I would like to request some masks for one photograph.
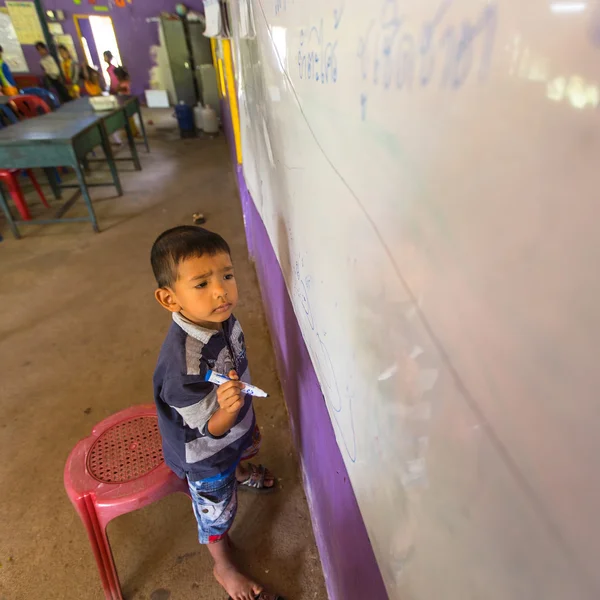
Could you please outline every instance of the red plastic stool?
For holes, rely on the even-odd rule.
[[[4,182],[23,220],[31,220],[31,216],[24,195],[18,182],[17,176],[22,171],[19,169],[0,169],[0,182]],[[32,170],[27,169],[26,172],[45,207],[50,208],[43,192]]]
[[[102,584],[107,600],[123,600],[119,581],[106,530],[107,524],[116,517],[143,507],[175,492],[189,493],[187,481],[178,478],[164,463],[155,405],[144,405],[129,408],[107,418],[95,426],[91,436],[79,442],[68,457],[64,473],[64,485],[70,499],[84,523],[100,573]]]

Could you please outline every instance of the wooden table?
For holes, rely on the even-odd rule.
[[[141,106],[137,96],[115,96],[120,108],[124,109],[125,113],[128,118],[138,114],[144,142],[147,152],[150,152],[150,149],[141,110]],[[78,113],[81,112],[94,111],[88,97],[84,97],[64,104],[58,111]]]
[[[70,121],[84,117],[95,117],[101,120],[101,122],[108,136],[123,129],[125,130],[131,154],[131,157],[115,157],[114,161],[133,161],[136,170],[142,169],[138,154],[136,145],[124,102],[120,102],[118,107],[105,111],[94,111],[87,98],[82,98],[65,104],[57,110],[46,115],[47,118]],[[83,161],[87,168],[87,162],[97,161],[104,161],[104,159],[87,159]]]
[[[61,217],[69,209],[75,199],[66,202],[51,219],[36,219],[28,221],[15,220],[12,216],[3,191],[0,185],[0,207],[3,211],[13,234],[16,238],[20,237],[18,225],[27,224],[42,224],[89,221],[96,233],[99,229],[88,188],[101,186],[114,185],[121,196],[122,188],[109,140],[100,117],[87,115],[77,116],[72,119],[57,119],[48,114],[9,126],[0,131],[0,169],[17,168],[44,168],[56,197],[61,197],[60,188],[52,172],[52,167],[68,166],[74,169],[88,212],[88,217],[68,218]],[[112,182],[87,184],[81,165],[87,154],[100,145],[103,148],[112,176]]]

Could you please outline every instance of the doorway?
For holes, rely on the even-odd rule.
[[[111,16],[81,15],[74,15],[74,21],[77,33],[84,56],[88,65],[99,71],[107,84],[110,82],[107,71],[108,66],[103,59],[104,52],[109,51],[111,52],[117,65],[121,65],[122,63],[112,20]]]

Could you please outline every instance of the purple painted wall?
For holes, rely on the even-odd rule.
[[[161,12],[173,13],[177,0],[134,0],[123,8],[112,7],[109,12],[96,12],[88,0],[81,0],[81,5],[75,5],[73,0],[42,0],[45,10],[64,10],[66,19],[62,24],[65,33],[73,36],[79,55],[80,63],[84,59],[77,39],[73,15],[84,14],[110,16],[113,20],[122,60],[130,72],[133,94],[141,95],[148,86],[150,69],[153,65],[150,56],[150,47],[159,43],[158,24],[154,22],[147,23],[146,19],[159,16]],[[39,57],[33,46],[23,45],[24,53],[32,74],[40,74]],[[183,2],[192,10],[203,12],[203,0],[187,0]],[[108,4],[107,0],[97,0],[97,5]],[[0,5],[4,5],[3,0]]]

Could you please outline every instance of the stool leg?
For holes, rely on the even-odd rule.
[[[114,559],[108,538],[106,528],[101,529],[101,535],[102,547],[105,558],[106,571],[110,574],[111,587],[113,595],[111,600],[123,600],[122,593]]]
[[[15,176],[11,174],[11,175],[5,178],[4,181],[15,204],[15,205],[23,220],[31,220],[31,216],[27,204],[17,180]]]
[[[86,529],[98,568],[106,600],[123,600],[115,565],[106,532],[101,526],[98,519],[93,502],[88,495],[79,501],[75,507],[81,518]]]
[[[43,192],[32,170],[26,170],[29,177],[41,200],[45,207],[50,208],[50,206],[47,201]]]

